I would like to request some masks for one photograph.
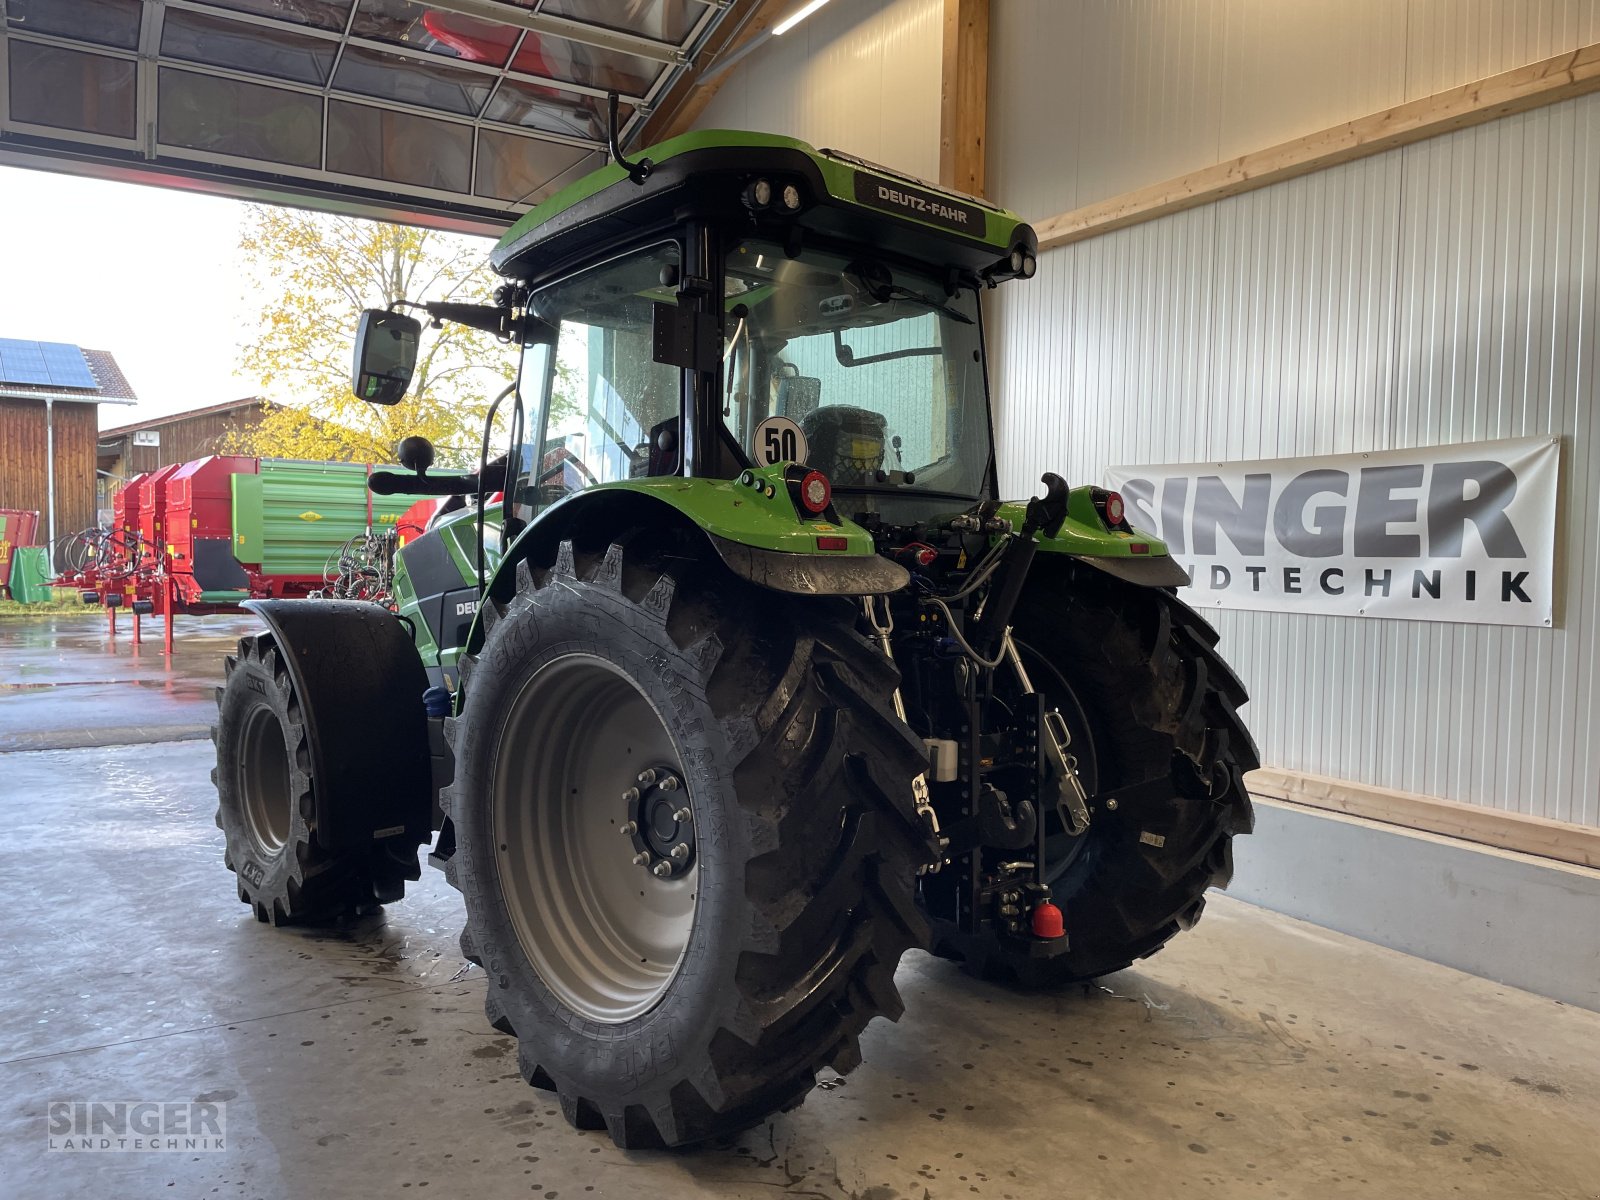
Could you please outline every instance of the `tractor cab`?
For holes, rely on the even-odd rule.
[[[538,510],[593,484],[669,476],[733,479],[746,471],[789,461],[821,473],[854,511],[951,509],[993,495],[993,461],[979,296],[988,285],[1033,273],[1035,235],[1013,214],[897,176],[884,168],[785,138],[711,130],[666,142],[641,163],[612,165],[535,209],[501,240],[491,261],[512,283],[503,295],[558,333],[553,344],[529,347],[522,377],[542,386],[531,420],[547,453],[524,471],[530,508]]]

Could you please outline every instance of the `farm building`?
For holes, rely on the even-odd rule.
[[[112,495],[125,479],[174,463],[183,462],[223,451],[225,439],[253,427],[275,405],[259,398],[249,397],[101,430],[96,447],[96,505],[102,514],[102,523],[108,518]]]
[[[60,535],[96,522],[95,482],[97,410],[100,404],[134,405],[136,395],[110,352],[61,343],[0,339],[0,508],[32,510],[40,514],[40,538],[53,540]]]

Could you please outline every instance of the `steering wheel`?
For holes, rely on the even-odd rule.
[[[536,489],[564,469],[569,464],[576,467],[589,484],[596,484],[600,482],[590,469],[579,459],[575,457],[569,457],[558,462],[545,470],[534,479],[533,485]]]

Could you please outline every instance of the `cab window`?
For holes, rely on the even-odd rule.
[[[542,506],[584,487],[618,480],[679,473],[680,369],[653,361],[653,303],[675,298],[671,288],[663,285],[664,272],[675,272],[681,258],[677,244],[664,244],[614,261],[539,292],[529,306],[539,317],[559,325],[560,330],[538,463],[532,467],[538,504]]]

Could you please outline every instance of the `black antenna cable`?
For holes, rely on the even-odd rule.
[[[630,179],[636,184],[642,185],[653,171],[654,165],[648,157],[631,162],[624,157],[619,138],[618,113],[619,95],[614,91],[608,94],[608,148],[612,161],[626,170]]]

